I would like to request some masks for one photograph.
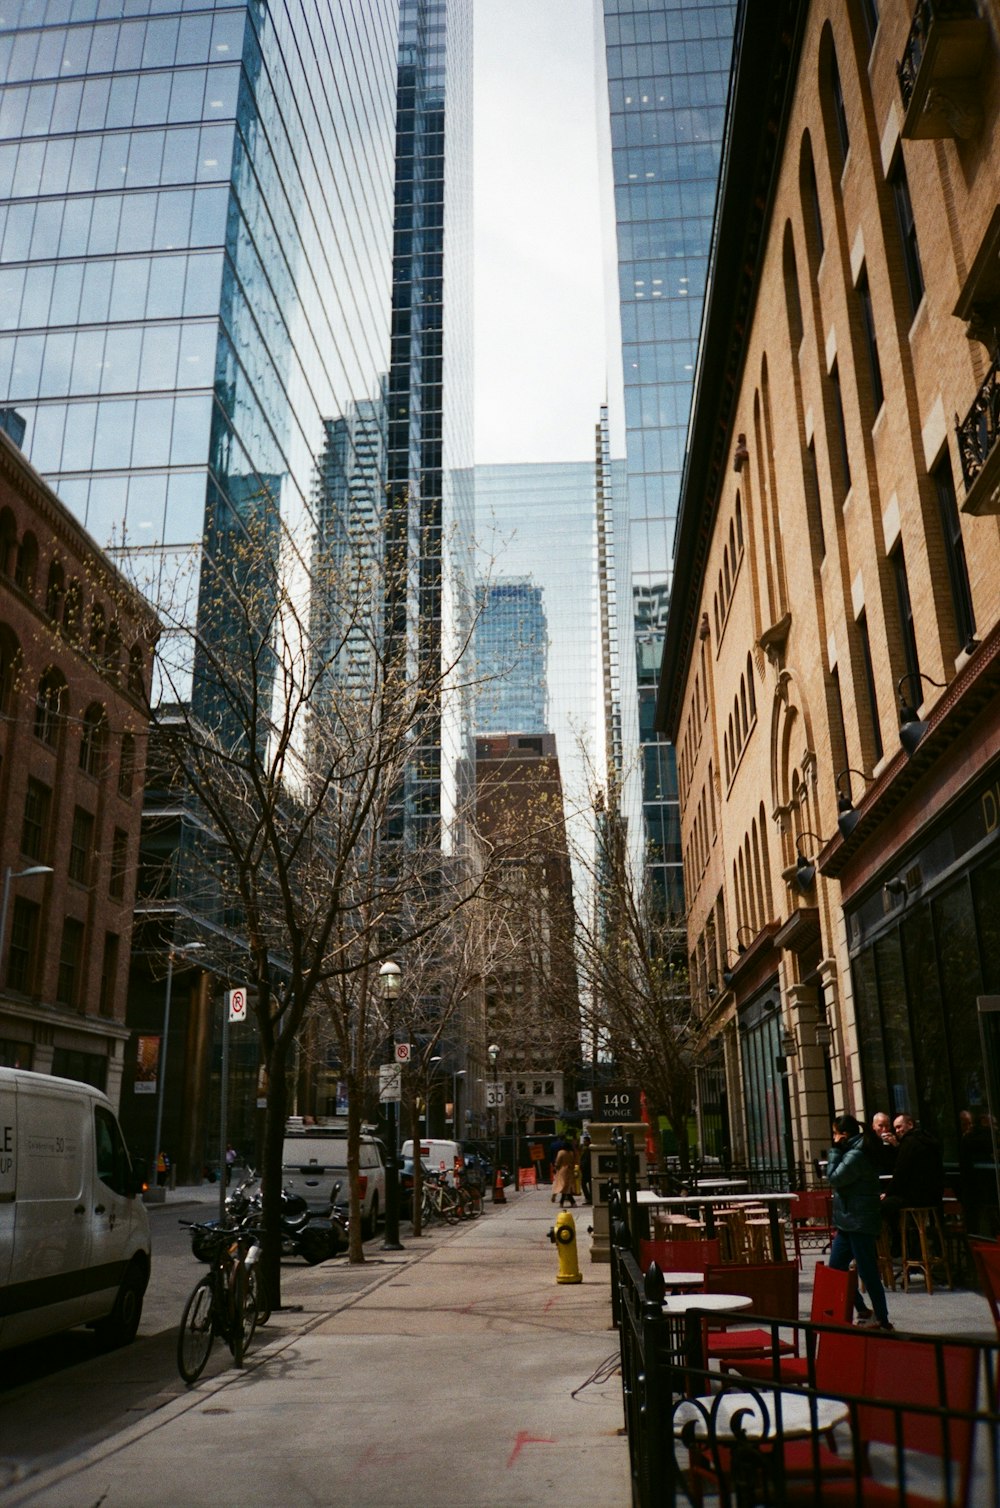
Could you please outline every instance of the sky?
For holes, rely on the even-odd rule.
[[[476,462],[485,463],[591,460],[594,453],[594,428],[606,391],[605,287],[596,102],[595,0],[474,0],[475,50],[475,230]]]

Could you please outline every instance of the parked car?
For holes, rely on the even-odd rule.
[[[347,1168],[347,1125],[309,1126],[286,1129],[282,1160],[282,1182],[287,1190],[304,1198],[310,1208],[318,1213],[327,1210],[331,1202],[346,1216],[349,1211]],[[381,1141],[365,1131],[361,1136],[359,1151],[359,1194],[361,1205],[362,1234],[367,1238],[374,1235],[385,1208],[385,1153]],[[333,1193],[336,1182],[340,1184],[339,1194]]]

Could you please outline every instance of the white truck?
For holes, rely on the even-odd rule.
[[[82,1324],[94,1327],[104,1345],[115,1346],[131,1342],[137,1332],[150,1271],[150,1240],[147,1214],[140,1197],[141,1178],[133,1168],[111,1105],[102,1093],[89,1085],[42,1074],[0,1067],[0,1351]]]

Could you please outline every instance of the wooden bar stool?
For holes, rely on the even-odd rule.
[[[936,1267],[944,1271],[946,1286],[951,1289],[953,1285],[944,1230],[938,1209],[934,1207],[904,1207],[901,1211],[901,1240],[903,1289],[908,1292],[910,1269],[922,1270],[925,1291],[930,1295],[933,1291],[933,1272]],[[917,1255],[910,1256],[911,1235],[916,1239]],[[932,1240],[936,1240],[940,1256],[932,1251]]]
[[[894,1292],[896,1288],[896,1276],[892,1252],[890,1231],[884,1223],[877,1238],[877,1256],[879,1276],[884,1288]]]

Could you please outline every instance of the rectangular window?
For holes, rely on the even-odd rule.
[[[851,472],[848,447],[845,415],[843,405],[838,365],[835,361],[829,375],[833,400],[835,436],[837,448],[837,458],[840,462],[842,486],[840,499],[842,503],[851,489]]]
[[[932,474],[937,492],[943,540],[947,560],[957,638],[960,645],[968,645],[974,636],[976,627],[959,513],[950,460],[947,453]]]
[[[906,673],[919,685],[918,679],[920,670],[912,608],[902,544],[898,544],[889,557],[895,584],[905,669]]]
[[[912,206],[903,156],[900,151],[891,169],[888,180],[893,195],[899,228],[901,247],[908,292],[911,318],[915,315],[924,294],[924,284]]]
[[[51,800],[51,790],[41,782],[29,777],[26,794],[22,825],[21,852],[24,857],[36,860],[42,860],[46,848],[48,819]]]
[[[100,984],[99,1009],[101,1015],[111,1017],[114,1013],[114,1002],[119,960],[119,936],[108,932],[105,936]]]
[[[31,993],[35,966],[39,911],[39,906],[20,896],[15,898],[12,914],[10,941],[7,965],[7,983],[9,988],[24,994]]]
[[[876,687],[866,615],[863,611],[857,622],[864,678],[870,716],[874,755],[874,762],[878,763],[883,758],[883,752]]]
[[[56,998],[58,1003],[73,1007],[77,1007],[80,988],[81,964],[83,942],[84,924],[72,918],[66,918],[64,922],[58,969]]]
[[[862,317],[870,374],[873,415],[877,416],[884,402],[884,391],[879,357],[876,327],[868,278],[867,269],[863,267],[857,285],[857,291]]]
[[[128,799],[132,795],[135,770],[135,742],[134,735],[126,733],[122,735],[118,786],[119,794],[124,798]]]
[[[127,860],[127,847],[128,839],[127,834],[124,830],[116,828],[113,835],[109,887],[109,894],[116,899],[122,899],[124,895]]]
[[[87,884],[89,880],[89,865],[93,853],[94,831],[94,816],[83,809],[75,807],[71,837],[68,870],[70,878],[81,884]]]

